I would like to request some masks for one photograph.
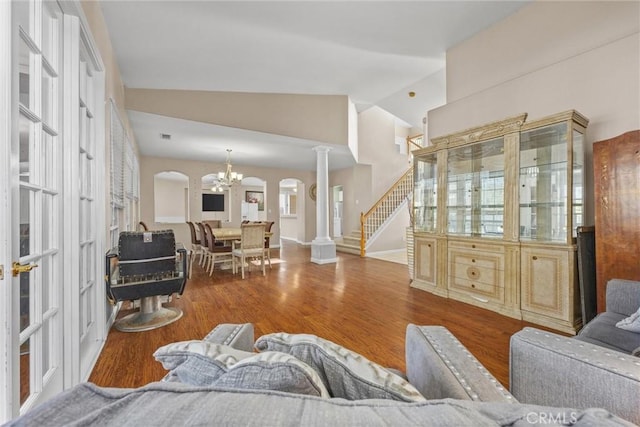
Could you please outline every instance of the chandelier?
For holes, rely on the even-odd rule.
[[[236,183],[241,182],[243,178],[243,175],[232,171],[232,167],[230,155],[232,149],[227,149],[226,170],[218,172],[211,190],[220,192]]]

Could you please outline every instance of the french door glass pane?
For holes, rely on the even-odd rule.
[[[38,269],[41,276],[43,280],[42,281],[41,297],[42,311],[45,312],[52,307],[51,300],[52,295],[50,289],[52,281],[52,265],[51,260],[49,256],[45,256],[40,260]]]
[[[31,254],[32,244],[32,237],[30,231],[30,218],[33,205],[33,193],[27,188],[21,188],[20,193],[20,258]]]
[[[42,10],[42,54],[53,68],[57,70],[59,66],[58,61],[58,45],[60,42],[60,18],[59,20],[60,12],[57,6],[56,2],[45,1],[43,5]]]
[[[29,396],[31,392],[31,383],[30,360],[30,349],[31,337],[27,341],[20,346],[20,404],[23,404]]]
[[[19,100],[21,104],[28,108],[31,108],[31,76],[32,72],[31,65],[31,58],[32,54],[26,42],[20,37],[19,42]]]
[[[32,9],[30,6],[31,2],[26,0],[21,1],[14,1],[12,5],[15,20],[20,26],[26,34],[30,34],[30,18]]]
[[[31,157],[31,144],[34,134],[34,125],[31,120],[21,113],[19,119],[19,166],[20,170],[19,172],[21,181],[29,181],[30,177],[31,167],[30,163]]]
[[[52,217],[45,214],[42,218],[41,241],[42,250],[45,251],[49,249],[52,245],[51,236],[53,228],[51,223],[53,219]],[[42,194],[42,213],[52,212],[53,206],[53,195],[44,193],[46,194]]]
[[[56,109],[56,102],[57,100],[55,95],[56,91],[57,79],[52,76],[47,68],[43,66],[42,73],[42,95],[41,107],[42,111],[41,116],[43,123],[57,131],[54,126],[54,121],[53,114]]]
[[[42,345],[43,349],[41,362],[43,376],[51,369],[52,365],[51,350],[52,336],[53,328],[51,327],[51,323],[49,319],[45,319],[43,323],[41,331],[39,332],[42,336]]]

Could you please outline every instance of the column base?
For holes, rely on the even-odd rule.
[[[335,242],[329,239],[313,239],[311,246],[311,262],[318,264],[324,264],[333,263],[337,262],[336,251],[336,247]]]

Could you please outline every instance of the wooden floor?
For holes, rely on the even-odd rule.
[[[152,355],[157,348],[171,342],[202,338],[219,323],[254,323],[256,337],[273,332],[310,333],[341,344],[384,366],[405,370],[404,340],[407,323],[446,326],[502,384],[508,387],[508,349],[510,336],[529,324],[469,305],[440,297],[409,287],[407,265],[339,253],[337,264],[317,265],[310,262],[310,249],[284,241],[281,250],[272,249],[273,268],[263,278],[258,267],[254,267],[244,280],[227,270],[216,270],[212,279],[196,265],[182,297],[169,304],[183,309],[184,316],[173,324],[151,331],[132,333],[118,332],[113,327],[89,380],[101,386],[120,387],[138,387],[161,378],[167,373]],[[126,309],[119,316],[130,314]]]

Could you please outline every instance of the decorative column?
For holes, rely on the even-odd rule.
[[[311,252],[311,262],[318,264],[334,263],[337,261],[336,254],[336,246],[334,241],[329,238],[329,218],[328,177],[328,153],[331,148],[324,146],[318,146],[313,148],[317,153],[316,215],[316,238],[312,241]]]

